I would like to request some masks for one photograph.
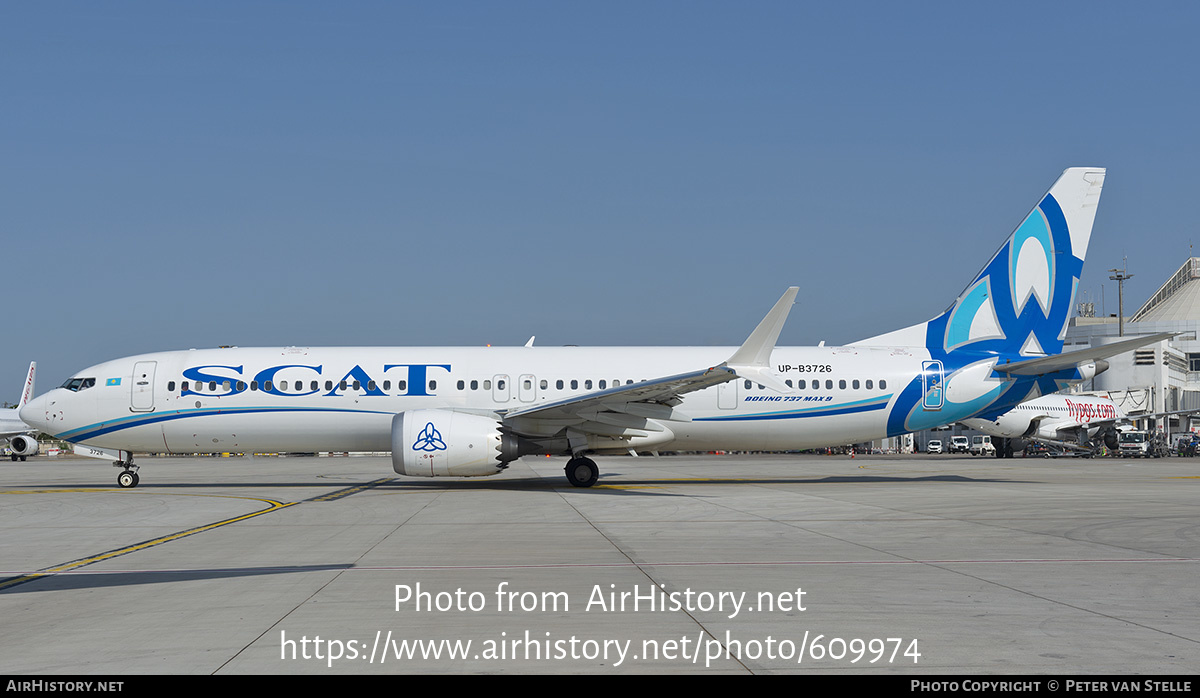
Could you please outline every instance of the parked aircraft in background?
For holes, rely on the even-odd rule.
[[[409,476],[478,476],[495,474],[526,454],[569,454],[566,476],[574,486],[592,486],[599,470],[586,453],[658,450],[790,450],[862,442],[977,417],[993,419],[1020,403],[1103,371],[1103,358],[1130,350],[1123,343],[1060,354],[1105,175],[1102,167],[1067,169],[951,306],[932,320],[845,346],[774,348],[797,289],[789,289],[740,348],[627,347],[345,348],[229,348],[155,353],[114,360],[84,369],[60,386],[25,405],[21,418],[59,439],[118,452],[119,486],[134,487],[139,479],[132,452],[391,451],[394,471]]]
[[[0,437],[8,443],[11,460],[16,461],[24,461],[30,456],[35,455],[38,451],[38,443],[35,437],[37,429],[31,427],[20,419],[19,412],[33,395],[36,370],[36,362],[31,362],[19,402],[17,407],[0,411]]]
[[[1126,416],[1110,398],[1084,395],[1050,394],[1016,405],[1013,409],[992,419],[974,418],[962,420],[963,424],[992,436],[997,457],[1012,457],[1013,452],[1024,450],[1026,442],[1038,442],[1077,452],[1092,453],[1101,443],[1111,450],[1119,448],[1116,424],[1126,420]]]

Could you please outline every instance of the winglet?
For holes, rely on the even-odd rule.
[[[723,364],[741,376],[777,390],[784,391],[788,389],[786,385],[776,379],[768,373],[770,357],[798,292],[798,287],[789,287],[782,296],[737,351]]]
[[[18,404],[18,409],[24,406],[31,398],[33,394],[36,369],[36,362],[31,362],[20,400]]]

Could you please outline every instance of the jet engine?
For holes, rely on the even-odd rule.
[[[391,434],[393,469],[400,475],[433,477],[446,476],[483,476],[496,474],[507,467],[507,463],[526,453],[535,451],[528,442],[504,431],[499,421],[491,417],[440,409],[402,411],[393,417]]]
[[[38,454],[38,442],[33,436],[25,435],[18,435],[10,438],[9,443],[9,448],[14,459],[18,457],[22,459]]]
[[[1096,435],[1103,439],[1105,446],[1110,450],[1117,450],[1119,447],[1119,433],[1117,429],[1111,425],[1099,431],[1101,432]]]

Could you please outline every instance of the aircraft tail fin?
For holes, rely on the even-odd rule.
[[[990,352],[1039,356],[1061,352],[1104,181],[1105,168],[1081,167],[1067,169],[948,309],[930,321],[853,344],[872,346],[926,346],[935,354],[944,355],[959,351]]]
[[[21,397],[17,407],[18,409],[22,407],[32,398],[34,391],[36,368],[36,362],[31,362],[23,388]]]

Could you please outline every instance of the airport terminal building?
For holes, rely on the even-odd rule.
[[[1124,320],[1124,335],[1128,337],[1165,332],[1183,333],[1177,337],[1111,358],[1108,370],[1078,388],[1077,392],[1091,392],[1109,396],[1129,415],[1196,409],[1200,410],[1200,320],[1200,257],[1191,257],[1131,316]],[[1105,344],[1119,340],[1120,324],[1115,314],[1108,317],[1090,317],[1085,314],[1073,318],[1066,337],[1064,351]],[[1190,429],[1189,421],[1194,421],[1200,429],[1200,420],[1171,418],[1171,433]]]

